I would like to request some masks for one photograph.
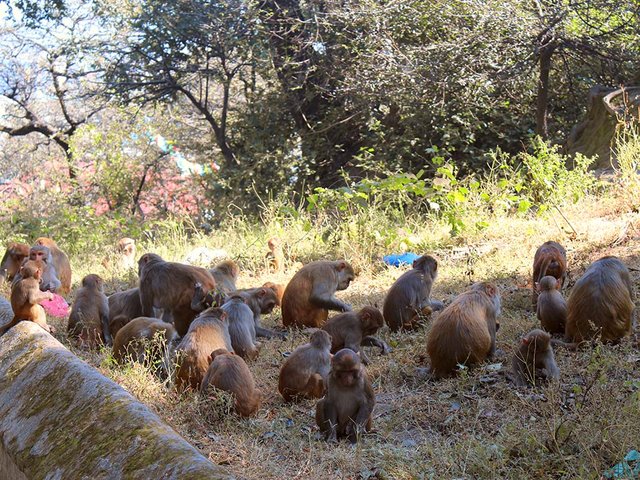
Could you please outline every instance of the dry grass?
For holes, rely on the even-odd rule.
[[[260,357],[250,365],[259,387],[266,395],[266,401],[256,417],[248,420],[226,412],[229,403],[224,398],[208,401],[191,394],[178,395],[169,385],[163,385],[141,367],[116,368],[107,352],[76,352],[149,406],[213,462],[224,465],[240,478],[518,478],[598,478],[601,473],[622,459],[629,449],[639,448],[640,402],[640,355],[636,337],[615,346],[601,346],[576,353],[556,351],[562,381],[535,389],[516,389],[507,379],[508,362],[518,338],[538,324],[530,308],[530,279],[533,254],[539,244],[553,238],[567,247],[570,267],[569,283],[565,296],[590,262],[604,255],[618,255],[631,268],[637,291],[640,266],[640,216],[615,200],[588,199],[565,212],[572,228],[557,214],[545,219],[506,218],[474,236],[454,239],[440,237],[437,248],[429,252],[440,259],[440,273],[433,296],[448,302],[473,281],[492,280],[502,288],[503,310],[498,338],[498,355],[493,364],[462,373],[458,378],[435,382],[425,379],[426,341],[430,325],[414,333],[392,334],[385,328],[379,335],[395,349],[387,357],[371,351],[372,365],[368,368],[377,396],[373,431],[358,445],[329,445],[319,440],[314,421],[315,401],[286,405],[277,392],[277,377],[284,353],[307,341],[308,332],[291,332],[286,340],[265,341]],[[364,268],[350,288],[338,295],[358,308],[369,303],[381,306],[386,290],[404,270],[375,265]],[[241,286],[256,286],[267,280],[285,282],[295,271],[274,277],[258,269],[242,273]],[[111,291],[134,283],[135,275],[124,278],[120,272],[108,281]],[[180,258],[183,252],[166,245],[156,247],[166,258]],[[91,270],[75,258],[76,281]],[[279,324],[278,312],[264,320],[267,327]],[[53,320],[66,344],[64,321]],[[421,242],[430,245],[429,226],[425,226]],[[218,238],[211,247],[221,247],[223,242]],[[261,255],[259,246],[248,251]],[[228,246],[232,253],[247,255]]]

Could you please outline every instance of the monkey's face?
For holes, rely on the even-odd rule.
[[[360,373],[360,368],[356,369],[340,369],[335,372],[335,377],[339,385],[346,388],[350,387],[354,387],[358,382],[359,377]]]
[[[30,253],[29,258],[31,260],[40,260],[46,263],[47,261],[47,255],[45,255],[45,252],[38,250],[34,251],[33,249]]]

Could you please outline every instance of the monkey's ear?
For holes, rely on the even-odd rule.
[[[227,313],[224,311],[222,311],[220,317],[220,318],[222,321],[226,321],[227,317]]]
[[[265,296],[267,293],[266,289],[265,288],[261,288],[258,292],[258,296],[261,297]]]
[[[341,271],[345,269],[347,265],[346,266],[346,262],[342,261],[338,263],[337,270],[340,271]]]
[[[486,294],[492,297],[496,295],[496,288],[491,284],[486,284],[485,286],[485,290]]]
[[[523,345],[528,345],[530,343],[530,339],[527,337],[523,337],[522,340],[521,339]]]
[[[561,279],[557,279],[556,283],[558,291],[559,289],[560,291],[562,284],[562,283]]]

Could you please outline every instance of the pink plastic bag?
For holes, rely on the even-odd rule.
[[[55,297],[51,300],[46,300],[40,303],[47,314],[54,317],[61,318],[66,318],[69,314],[69,306],[63,297],[59,295],[54,293],[53,296]]]

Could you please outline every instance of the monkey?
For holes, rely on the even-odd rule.
[[[534,329],[522,338],[518,347],[512,359],[512,369],[514,376],[514,380],[517,386],[525,386],[529,384],[535,385],[538,370],[542,375],[545,379],[559,379],[560,375],[559,369],[555,361],[553,350],[550,343],[551,335],[543,330],[538,329]]]
[[[344,348],[348,348],[359,354],[364,365],[368,365],[370,360],[360,346],[375,346],[381,349],[383,355],[391,351],[390,347],[384,342],[372,336],[382,327],[384,322],[382,314],[377,308],[370,306],[366,306],[357,312],[346,312],[330,318],[322,328],[330,334],[332,342],[331,353],[335,353]]]
[[[167,373],[169,368],[171,357],[179,338],[174,326],[155,318],[139,317],[132,320],[118,330],[113,342],[113,356],[118,363],[122,364],[129,360],[142,364],[152,369],[156,374]]]
[[[63,295],[69,294],[71,290],[72,271],[68,257],[65,252],[60,249],[54,240],[45,237],[41,237],[35,240],[35,245],[38,245],[46,247],[50,250],[53,260],[53,265],[61,283],[59,293]]]
[[[57,272],[53,263],[53,257],[48,247],[39,245],[35,245],[30,247],[28,259],[41,262],[43,266],[43,270],[40,285],[40,289],[43,291],[50,291],[54,293],[61,290],[61,281],[59,280]],[[12,284],[16,283],[22,278],[19,270],[13,280]]]
[[[221,307],[226,313],[229,332],[233,349],[235,353],[246,359],[254,360],[258,356],[261,345],[256,339],[255,325],[253,313],[249,307],[241,296],[233,296]]]
[[[29,255],[30,249],[29,245],[22,243],[10,243],[7,247],[6,251],[0,263],[0,284],[4,281],[12,281],[16,274],[18,273],[23,262]]]
[[[239,267],[233,260],[225,260],[214,267],[213,269],[209,270],[215,281],[218,291],[225,295],[229,294],[237,289],[236,284],[239,274]]]
[[[277,284],[272,282],[267,282],[262,285],[263,286],[261,287],[268,288],[274,291],[276,295],[276,302],[277,300],[276,306],[281,306],[282,303],[282,299],[284,292],[285,287],[281,284]]]
[[[284,255],[280,239],[276,237],[273,237],[268,240],[268,244],[269,252],[264,256],[267,260],[270,271],[277,273],[281,272],[284,268]]]
[[[603,342],[617,343],[621,338],[631,334],[632,326],[632,315],[634,308],[634,301],[630,275],[628,269],[616,256],[606,256],[592,263],[581,278],[575,284],[570,294],[567,304],[567,319],[565,329],[565,341],[579,343],[585,340],[589,340],[599,335]]]
[[[177,346],[178,364],[176,374],[176,386],[180,392],[190,387],[194,390],[198,389],[211,361],[211,352],[221,348],[233,353],[226,312],[220,308],[212,307],[202,312],[191,324],[187,333]]]
[[[285,338],[284,334],[271,330],[261,326],[261,314],[270,314],[278,303],[277,294],[274,288],[262,286],[264,287],[237,290],[231,293],[227,298],[234,296],[240,296],[253,312],[256,336],[266,338],[271,338],[276,337]]]
[[[553,334],[558,333],[564,334],[567,315],[567,303],[560,292],[561,280],[549,275],[542,278],[535,286],[539,293],[537,301],[537,318],[540,320],[543,330]]]
[[[241,357],[222,349],[218,349],[210,353],[212,361],[207,370],[201,385],[201,394],[206,395],[213,388],[232,393],[234,398],[234,406],[237,413],[244,417],[248,417],[256,413],[260,408],[263,394],[256,388],[254,379],[246,363]]]
[[[120,256],[119,264],[126,269],[134,269],[136,264],[136,249],[135,240],[131,238],[125,237],[118,241],[116,246],[116,250]]]
[[[140,278],[139,285],[139,292],[142,309],[142,316],[154,317],[154,308],[163,309],[166,315],[170,315],[178,334],[182,336],[186,334],[191,322],[199,312],[191,307],[195,292],[195,286],[198,282],[205,292],[215,290],[216,285],[211,273],[204,268],[164,261],[158,254],[144,254],[138,261]]]
[[[10,301],[13,312],[13,319],[7,324],[0,327],[0,336],[18,323],[23,320],[33,321],[49,333],[55,333],[55,329],[46,323],[46,315],[44,310],[40,303],[44,301],[53,299],[53,295],[50,291],[41,292],[39,286],[44,268],[44,264],[39,260],[27,260],[21,267],[19,273],[21,279],[13,282]]]
[[[406,272],[398,278],[389,290],[383,305],[383,313],[385,321],[392,331],[397,331],[401,329],[412,330],[416,327],[419,319],[418,312],[429,313],[440,308],[439,302],[432,303],[430,296],[431,289],[438,273],[438,263],[432,256],[424,255],[413,261],[413,269]]]
[[[108,297],[109,327],[110,333],[113,339],[122,327],[135,318],[142,317],[142,306],[140,302],[139,289],[136,287],[120,292],[113,293]]]
[[[328,310],[335,310],[340,312],[351,311],[351,306],[335,297],[335,291],[340,290],[345,290],[354,279],[354,271],[349,263],[342,261],[318,261],[307,264],[296,273],[288,284],[283,295],[281,308],[284,327],[321,327],[325,322],[328,316]]]
[[[495,350],[495,344],[496,332],[499,327],[498,317],[500,313],[500,297],[498,288],[493,284],[486,282],[480,282],[472,285],[469,290],[456,297],[452,303],[443,310],[433,324],[427,340],[427,351],[431,361],[431,371],[435,378],[442,378],[455,374],[458,363],[472,366],[494,356]]]
[[[563,287],[567,274],[567,269],[566,250],[558,243],[554,241],[547,241],[540,246],[535,253],[533,266],[532,295],[532,305],[535,307],[537,303],[538,293],[536,289],[536,283],[539,283],[543,277],[549,275],[561,281],[559,290]]]
[[[135,240],[127,237],[119,239],[115,246],[114,253],[104,258],[102,264],[106,269],[110,269],[113,263],[122,269],[135,269],[136,263],[136,249]]]
[[[287,403],[302,397],[311,398],[321,398],[326,392],[326,380],[331,367],[331,336],[324,330],[317,330],[310,336],[310,342],[300,346],[294,350],[281,367],[279,375],[278,390]]]
[[[375,404],[375,394],[358,355],[350,349],[342,349],[335,354],[331,361],[331,368],[327,381],[327,392],[324,398],[317,403],[316,410],[316,422],[326,441],[335,442],[342,437],[346,437],[352,443],[356,443],[361,434],[371,430],[372,414]]]
[[[89,274],[82,279],[82,287],[77,290],[68,321],[68,335],[79,339],[81,344],[94,349],[101,344],[112,345],[112,338],[109,326],[109,302],[103,290],[104,281],[99,275]]]

